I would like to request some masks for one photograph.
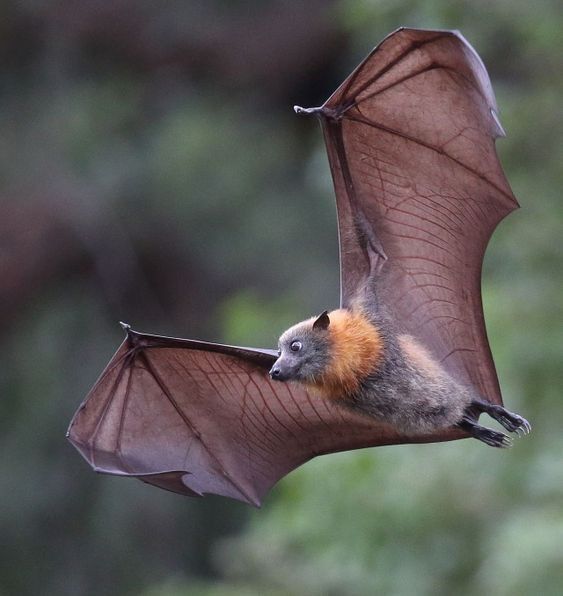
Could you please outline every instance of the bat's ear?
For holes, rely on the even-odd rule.
[[[326,310],[316,318],[313,324],[313,330],[327,330],[330,324],[330,319],[327,311]]]

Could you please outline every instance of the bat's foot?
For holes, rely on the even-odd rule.
[[[506,434],[481,426],[466,416],[458,424],[459,427],[467,432],[473,437],[481,441],[490,446],[500,448],[508,448],[512,446],[512,441]]]
[[[527,435],[531,430],[531,425],[526,419],[515,413],[510,412],[501,406],[481,401],[474,400],[471,404],[471,407],[477,409],[477,411],[486,413],[502,425],[507,431],[516,433],[519,435]]]

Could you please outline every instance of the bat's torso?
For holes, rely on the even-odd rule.
[[[365,413],[390,422],[397,428],[408,433],[423,433],[452,426],[461,420],[465,409],[472,400],[471,392],[454,381],[432,358],[426,350],[410,336],[400,335],[388,342],[385,355],[380,366],[363,380],[359,389],[346,400],[349,406]]]
[[[463,417],[464,411],[474,397],[472,392],[455,381],[418,341],[409,335],[396,333],[389,322],[382,318],[373,318],[354,311],[340,310],[329,314],[335,324],[332,333],[332,362],[327,366],[332,375],[325,375],[331,382],[325,382],[322,377],[315,385],[314,389],[323,396],[345,406],[393,424],[397,429],[409,433],[425,433],[455,425]],[[344,378],[339,385],[338,376],[333,372],[344,368],[340,360],[349,361],[351,356],[357,360],[355,384]],[[366,341],[370,337],[370,345],[376,347],[371,357],[345,342],[353,340]],[[362,317],[366,323],[362,334],[354,336],[345,333],[342,329],[348,325],[360,326],[357,317]],[[362,359],[370,363],[368,369]]]

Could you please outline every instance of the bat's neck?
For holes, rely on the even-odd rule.
[[[325,372],[311,385],[326,397],[333,398],[345,398],[354,394],[358,389],[363,380],[377,369],[382,360],[384,348],[382,336],[378,327],[361,311],[345,309],[339,309],[329,313],[330,320],[329,333],[330,355]]]

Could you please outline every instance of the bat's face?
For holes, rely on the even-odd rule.
[[[283,333],[279,340],[279,356],[270,371],[270,375],[273,380],[311,382],[323,375],[330,360],[330,346],[328,332],[324,329],[313,329],[315,318],[295,325]]]

